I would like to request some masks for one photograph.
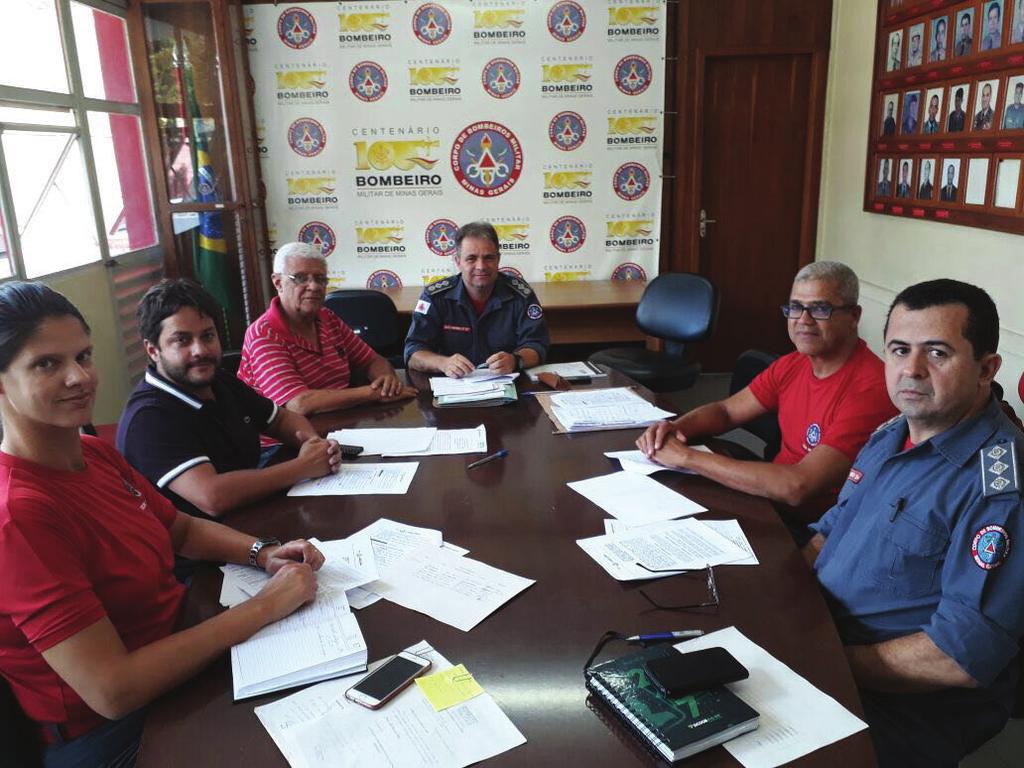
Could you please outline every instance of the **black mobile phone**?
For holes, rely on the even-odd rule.
[[[648,673],[655,685],[671,698],[678,698],[686,694],[709,689],[723,684],[745,679],[749,676],[749,671],[725,649],[719,646],[686,653],[680,653],[674,650],[667,652],[664,656],[648,660],[645,665]]]
[[[364,449],[362,446],[339,444],[339,446],[341,453],[343,459],[350,459],[355,458],[361,454]]]

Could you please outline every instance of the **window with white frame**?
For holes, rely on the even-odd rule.
[[[158,241],[143,142],[138,96],[133,77],[123,4],[105,0],[3,0],[0,4],[0,277],[38,278],[155,246]]]

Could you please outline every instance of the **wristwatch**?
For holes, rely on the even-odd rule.
[[[276,538],[258,538],[251,546],[248,559],[250,565],[254,567],[258,567],[257,560],[259,552],[266,546],[280,546],[282,542]]]
[[[524,367],[523,358],[518,352],[512,353],[516,363],[514,371],[522,371]]]

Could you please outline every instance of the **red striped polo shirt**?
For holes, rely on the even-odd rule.
[[[342,389],[349,386],[351,370],[366,367],[374,357],[374,351],[329,309],[321,308],[317,321],[319,349],[289,329],[280,306],[279,298],[275,297],[267,311],[248,327],[245,336],[238,376],[243,382],[280,406],[309,389]]]

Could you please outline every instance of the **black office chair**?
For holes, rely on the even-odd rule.
[[[3,764],[18,768],[43,768],[42,746],[37,737],[36,727],[23,712],[6,680],[0,677],[0,742],[3,746],[4,757]]]
[[[702,276],[689,273],[665,273],[655,278],[646,288],[637,308],[636,321],[639,328],[644,334],[662,339],[665,343],[665,352],[652,351],[641,347],[626,347],[601,350],[588,357],[591,363],[605,365],[621,372],[657,393],[690,388],[700,372],[700,364],[685,357],[685,344],[706,340],[712,334],[717,318],[719,303],[718,292],[712,283]]]
[[[379,354],[387,359],[397,368],[404,367],[402,353],[406,329],[402,327],[396,307],[390,297],[376,290],[364,289],[345,289],[333,291],[326,296],[325,305],[339,317],[365,342]]]
[[[729,394],[733,395],[749,385],[753,379],[773,363],[780,355],[759,350],[747,350],[739,356],[735,365],[730,383]],[[747,423],[743,428],[765,442],[764,461],[772,461],[781,448],[781,432],[776,413],[767,413]]]
[[[241,350],[227,350],[222,353],[221,366],[222,369],[233,375],[237,375],[240,366],[242,353]]]

